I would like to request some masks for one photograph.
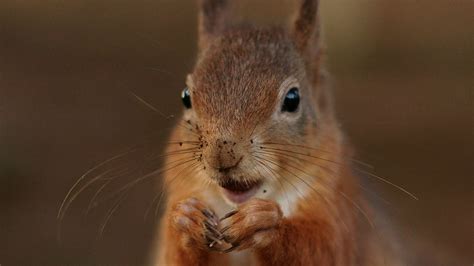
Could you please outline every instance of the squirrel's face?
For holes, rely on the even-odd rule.
[[[319,41],[318,1],[306,0],[302,2],[290,29],[257,29],[250,27],[232,27],[229,22],[229,0],[206,0],[201,2],[198,17],[198,39],[199,55],[197,63],[187,82],[187,88],[183,91],[182,96],[186,109],[184,117],[187,124],[179,128],[178,133],[187,144],[195,146],[181,152],[193,153],[192,157],[196,159],[200,173],[195,176],[218,187],[228,201],[238,204],[254,196],[266,198],[276,195],[290,185],[297,189],[294,183],[289,178],[300,178],[294,171],[305,171],[304,167],[295,165],[292,149],[312,142],[318,135],[318,121],[324,119],[328,101],[323,90],[317,90],[320,75],[319,66],[321,51]]]
[[[281,170],[285,157],[279,155],[279,143],[304,144],[316,122],[313,91],[306,75],[305,65],[297,52],[291,39],[283,31],[273,30],[264,31],[251,29],[245,30],[240,29],[235,31],[230,31],[216,39],[201,54],[193,73],[188,76],[187,86],[182,93],[182,99],[186,109],[184,117],[189,125],[182,128],[183,139],[189,140],[197,146],[203,176],[214,184],[219,186],[226,199],[234,203],[240,203],[254,196],[265,198],[280,189],[282,174],[289,175]]]

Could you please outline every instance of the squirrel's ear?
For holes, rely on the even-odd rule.
[[[199,50],[204,49],[210,40],[214,37],[221,31],[224,29],[226,21],[228,8],[228,0],[199,0],[198,29],[198,40]]]
[[[320,30],[319,13],[319,0],[298,0],[301,2],[299,8],[297,12],[295,21],[293,22],[293,26],[292,33],[296,43],[297,47],[300,51],[304,52],[311,46],[317,46],[319,41]]]

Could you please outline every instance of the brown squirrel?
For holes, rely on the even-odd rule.
[[[322,63],[324,51],[320,39],[319,0],[302,0],[291,29],[232,25],[228,21],[228,0],[200,0],[199,5],[199,51],[196,65],[187,79],[187,88],[181,93],[185,109],[182,121],[174,129],[167,151],[168,157],[166,162],[172,169],[165,174],[164,183],[167,193],[167,203],[162,222],[154,263],[161,265],[255,265],[400,265],[401,257],[389,243],[385,228],[373,225],[374,210],[360,191],[359,180],[352,167],[352,152],[342,133],[335,118],[330,90]]]

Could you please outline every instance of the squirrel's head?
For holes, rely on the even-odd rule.
[[[290,29],[276,28],[263,29],[247,26],[232,26],[227,23],[227,0],[202,0],[200,5],[199,22],[199,56],[194,69],[187,79],[187,86],[182,93],[182,98],[185,108],[184,118],[188,125],[183,126],[182,138],[197,146],[203,174],[213,183],[220,186],[227,199],[235,203],[240,203],[255,195],[262,197],[275,193],[280,189],[282,175],[292,178],[290,173],[295,169],[281,170],[288,161],[289,152],[295,147],[314,143],[317,138],[319,123],[331,117],[330,102],[321,84],[321,49],[319,37],[318,0],[303,0]]]

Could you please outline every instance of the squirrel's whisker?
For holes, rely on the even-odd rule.
[[[289,199],[288,194],[279,178],[279,177],[271,167],[266,165],[265,163],[258,158],[258,156],[255,156],[255,161],[260,164],[263,168],[265,170],[269,173],[270,173],[270,177],[278,182],[281,188],[283,193],[285,193],[286,199],[289,207],[291,205]]]
[[[336,178],[336,172],[332,169],[323,166],[307,160],[299,158],[297,159],[294,157],[279,153],[278,154],[286,157],[283,158],[290,160],[295,163],[299,165],[303,164],[302,163],[301,161],[303,161],[307,163],[311,163],[316,166],[321,168],[329,172],[333,178]],[[271,155],[274,153],[270,152],[256,152],[258,153],[262,153]],[[309,175],[307,172],[303,171],[304,174]],[[300,171],[302,171],[302,170],[298,168],[294,168]],[[358,185],[362,188],[365,189],[362,185]],[[288,166],[293,167],[292,165],[288,164],[287,163]]]
[[[99,203],[95,201],[95,200],[103,189],[111,182],[119,178],[120,177],[124,176],[124,174],[128,172],[132,172],[132,170],[125,169],[125,170],[120,173],[121,174],[115,175],[110,179],[97,190],[89,204],[89,206],[86,212],[86,213],[90,210],[92,206],[95,206]],[[77,197],[79,193],[83,191],[85,188],[93,183],[98,180],[104,175],[110,172],[111,171],[106,171],[105,173],[100,175],[89,182],[83,187],[72,197],[71,198],[71,202]],[[174,155],[181,155],[192,154],[192,152],[186,152],[188,153],[170,154],[166,154],[166,158],[167,157]],[[188,158],[181,158],[181,159],[168,163],[170,164],[175,163],[180,161],[190,159]]]
[[[365,174],[369,176],[377,179],[395,188],[409,196],[415,200],[418,200],[418,197],[401,186],[394,183],[380,176],[356,167],[353,167],[353,169],[361,173]],[[266,150],[278,153],[278,154],[283,155],[286,153],[289,153],[301,156],[308,157],[325,161],[336,164],[342,164],[338,162],[331,160],[319,157],[309,154],[307,154],[296,152],[289,150],[278,149],[268,148],[264,148],[260,150]],[[306,161],[313,164],[322,167],[321,165],[317,164],[316,163],[309,160]],[[298,159],[304,160],[303,159],[298,157]]]
[[[325,201],[325,203],[329,205],[331,204],[329,200],[320,192],[305,180],[304,178],[297,175],[293,172],[289,170],[285,167],[283,167],[272,160],[268,159],[262,158],[263,160],[267,160],[268,162],[280,167],[283,170],[288,173],[289,173],[294,176],[305,185],[312,190],[321,198]],[[307,176],[311,178],[315,178],[312,176],[305,172],[302,172],[302,170],[289,164],[286,165],[290,167],[301,172]],[[300,190],[290,181],[285,178],[282,178],[294,186],[294,188],[298,191]],[[324,183],[322,179],[319,179],[320,184],[326,186],[328,185]],[[338,217],[341,216],[337,213],[332,213],[334,214]],[[345,223],[342,219],[339,219],[344,225]],[[347,227],[347,225],[344,226]]]
[[[112,216],[119,207],[124,200],[125,200],[128,195],[127,193],[122,193],[120,197],[113,205],[109,211],[108,211],[104,220],[102,223],[98,232],[98,238],[102,237],[104,231],[108,223]]]
[[[151,104],[143,99],[143,98],[131,91],[128,92],[136,99],[150,110],[151,110],[165,119],[165,120],[169,120],[175,116],[173,115],[166,115]],[[191,128],[187,126],[189,123],[182,123],[181,125],[181,122],[187,122],[183,120],[183,121],[178,122],[178,124],[177,125],[189,130],[195,134],[197,135],[193,128],[191,126]]]
[[[150,178],[174,169],[178,167],[183,166],[193,161],[197,161],[197,157],[188,157],[186,158],[182,158],[178,160],[171,162],[167,163],[164,167],[161,168],[144,175],[143,176],[132,181],[125,185],[121,188],[113,192],[108,196],[100,200],[96,201],[96,204],[107,201],[116,196],[120,193],[134,187],[138,184]],[[175,164],[171,166],[168,166],[172,164]]]
[[[189,165],[189,166],[182,169],[168,182],[164,181],[160,190],[154,197],[152,201],[146,211],[144,215],[144,219],[146,220],[149,215],[150,211],[152,210],[154,205],[155,213],[155,218],[156,216],[160,205],[165,192],[165,188],[170,185],[176,180],[183,174],[191,172],[191,173],[200,165],[199,162],[196,162]],[[184,180],[186,177],[182,179]]]
[[[290,171],[281,165],[271,160],[261,157],[260,158],[260,159],[265,161],[278,167],[279,167],[286,172],[295,177],[299,180],[303,182],[305,184],[322,198],[327,202],[329,202],[323,195],[312,186],[303,178],[302,178],[294,173],[295,172]]]
[[[344,155],[337,154],[337,153],[332,151],[326,150],[316,147],[312,147],[304,145],[298,144],[287,143],[269,142],[260,142],[262,143],[258,143],[258,145],[268,145],[283,146],[287,146],[304,149],[312,150],[321,152],[325,153],[334,154],[344,158],[347,158],[353,162],[361,165],[371,169],[372,170],[376,168],[372,165],[368,163],[362,161],[358,159],[354,159],[352,156]]]
[[[80,177],[78,179],[76,182],[70,189],[63,200],[60,207],[57,217],[58,219],[62,220],[67,209],[69,204],[65,202],[69,201],[69,198],[72,192],[74,191],[81,181],[85,179],[89,174],[103,166],[111,162],[128,154],[137,148],[133,147],[106,160],[93,167],[87,171]]]

